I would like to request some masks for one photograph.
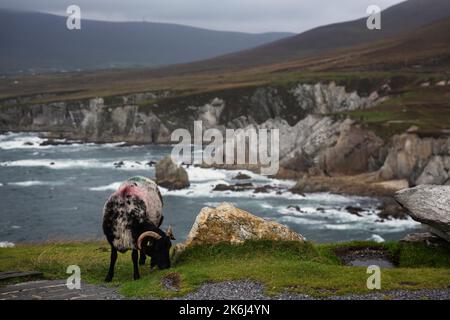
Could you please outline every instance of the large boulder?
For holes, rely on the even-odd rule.
[[[202,244],[213,244],[225,242],[235,244],[239,244],[249,240],[261,240],[294,241],[305,241],[306,239],[301,235],[278,223],[272,221],[268,221],[237,208],[228,203],[224,203],[216,208],[204,207],[198,215],[186,241],[181,247],[187,247]]]
[[[407,189],[397,192],[395,199],[408,210],[409,215],[415,220],[427,225],[432,233],[450,242],[450,186],[422,185],[414,188]]]
[[[157,163],[155,168],[156,174],[156,183],[160,186],[167,189],[172,190],[177,190],[186,188],[190,186],[188,175],[185,169],[178,165],[172,160],[170,156],[166,156],[165,158]]]

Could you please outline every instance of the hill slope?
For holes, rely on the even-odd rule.
[[[168,67],[154,70],[144,69],[120,70],[110,70],[60,74],[28,76],[12,76],[0,79],[0,100],[8,97],[32,95],[47,93],[46,101],[76,99],[97,96],[106,96],[155,90],[186,91],[194,92],[214,90],[293,81],[313,82],[329,79],[362,76],[360,72],[384,72],[388,76],[394,73],[398,76],[411,73],[416,74],[444,74],[450,70],[450,16],[409,33],[367,44],[340,49],[312,57],[293,60],[237,70],[222,70],[210,73],[194,71],[183,74],[183,68]],[[39,102],[45,97],[38,97]]]
[[[82,20],[81,31],[69,31],[66,27],[66,18],[48,14],[0,10],[0,73],[11,72],[28,69],[43,70],[59,70],[92,69],[118,67],[155,66],[189,62],[254,47],[292,35],[287,33],[250,34],[246,33],[214,31],[172,24],[137,22],[107,22]]]
[[[444,18],[450,16],[450,0],[409,0],[382,11],[382,30],[368,30],[366,26],[366,18],[319,27],[306,32],[249,50],[230,54],[204,61],[183,66],[182,70],[187,72],[196,71],[208,71],[220,69],[230,69],[263,65],[295,59],[310,57],[342,48],[346,48],[357,45],[372,43],[402,33],[412,33],[417,29]]]
[[[412,69],[415,71],[434,71],[443,73],[450,68],[450,17],[448,17],[415,30],[410,33],[405,33],[372,43],[354,46],[347,48],[339,49],[309,58],[304,58],[296,59],[283,63],[275,63],[259,68],[268,72],[282,72],[299,70],[320,71],[379,71],[402,70]]]

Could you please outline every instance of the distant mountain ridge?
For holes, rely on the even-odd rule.
[[[360,19],[318,27],[300,34],[247,50],[181,66],[177,66],[179,72],[188,72],[211,71],[222,69],[237,69],[283,62],[297,59],[314,57],[338,49],[371,43],[404,33],[410,34],[422,27],[450,16],[450,0],[408,0],[388,8],[381,13],[382,30],[369,30],[366,26],[367,17]]]
[[[41,13],[24,12],[0,9],[0,73],[15,72],[28,69],[56,71],[81,69],[85,70],[118,67],[133,67],[146,66],[153,67],[201,60],[224,54],[247,49],[277,40],[292,35],[292,33],[273,33],[255,34],[209,30],[173,24],[142,22],[111,22],[87,20],[82,20],[81,30],[75,31],[67,30],[65,17]]]

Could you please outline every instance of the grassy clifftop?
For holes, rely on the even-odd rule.
[[[118,285],[122,294],[129,297],[170,297],[183,295],[196,289],[203,283],[230,280],[249,279],[263,283],[268,294],[276,294],[286,291],[298,293],[305,293],[315,296],[339,295],[349,293],[367,293],[366,283],[368,276],[364,267],[350,267],[342,264],[337,252],[358,248],[369,247],[384,250],[396,264],[398,268],[382,270],[382,290],[447,288],[450,283],[450,250],[442,248],[431,248],[424,245],[417,245],[393,243],[381,244],[370,243],[322,244],[283,242],[258,241],[236,246],[224,244],[212,246],[200,246],[189,249],[178,256],[171,270],[149,270],[149,265],[141,266],[141,280],[132,281],[132,266],[129,254],[119,256],[113,285]],[[80,265],[82,280],[92,283],[102,283],[108,267],[109,259],[109,249],[107,244],[102,242],[78,243],[57,243],[33,245],[19,245],[14,248],[0,249],[0,271],[19,270],[38,270],[43,272],[46,278],[66,278],[65,270],[70,264]],[[179,287],[178,291],[167,290],[162,283],[167,279]]]
[[[348,112],[343,112],[342,115],[351,117],[357,120],[381,137],[388,138],[395,134],[401,133],[413,126],[417,126],[417,132],[420,136],[427,137],[438,137],[442,135],[448,135],[450,127],[450,86],[437,86],[421,87],[417,85],[415,86],[407,86],[400,92],[381,104],[373,108]]]

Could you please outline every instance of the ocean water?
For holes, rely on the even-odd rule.
[[[102,239],[102,208],[109,195],[127,178],[138,175],[154,178],[154,169],[146,164],[150,161],[158,161],[171,152],[171,146],[126,146],[122,144],[80,144],[49,146],[39,146],[44,140],[33,134],[17,133],[0,134],[0,247],[11,246],[15,243],[41,241]],[[186,168],[192,185],[189,189],[174,191],[162,190],[164,201],[165,226],[172,225],[178,242],[185,239],[199,211],[205,206],[214,207],[223,202],[229,202],[258,216],[285,224],[309,239],[318,242],[337,242],[355,240],[371,240],[378,241],[399,239],[408,233],[420,229],[420,225],[411,220],[395,220],[379,222],[377,211],[378,201],[372,198],[315,193],[302,196],[293,194],[288,191],[296,182],[272,179],[249,172],[244,172],[253,178],[249,181],[257,185],[275,185],[283,190],[281,195],[274,191],[267,194],[256,194],[252,191],[238,192],[212,192],[213,187],[219,183],[232,184],[238,182],[232,179],[239,172],[192,167]],[[344,209],[348,206],[357,206],[363,208],[362,217],[354,216]],[[123,167],[117,168],[114,164],[123,160]],[[301,208],[300,212],[288,206],[297,206]]]

